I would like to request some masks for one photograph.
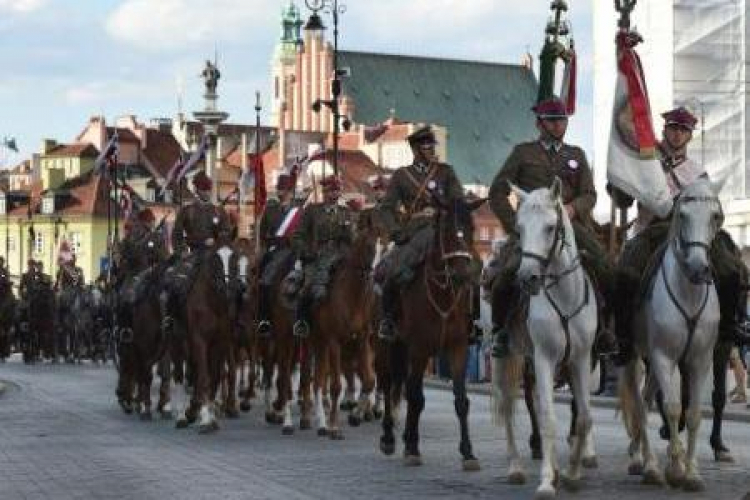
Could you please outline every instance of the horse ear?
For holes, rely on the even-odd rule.
[[[469,211],[472,212],[476,210],[481,207],[484,203],[488,201],[488,198],[479,198],[474,200],[466,202],[466,206]]]
[[[513,193],[517,196],[520,203],[523,203],[526,199],[528,197],[528,193],[523,190],[512,183],[508,181],[508,184]]]
[[[556,176],[551,187],[550,192],[550,196],[552,201],[556,201],[561,198],[562,192],[562,182],[560,178]]]
[[[719,172],[718,175],[715,175],[707,179],[710,185],[712,191],[714,195],[718,196],[724,187],[730,176],[731,172],[729,169],[725,169],[723,172]]]

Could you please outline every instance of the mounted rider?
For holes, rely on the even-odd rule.
[[[385,196],[380,204],[382,220],[396,246],[390,256],[383,286],[382,301],[383,315],[379,330],[379,337],[389,342],[395,338],[399,298],[401,288],[411,282],[415,274],[415,270],[425,259],[435,236],[435,224],[441,206],[455,203],[464,198],[463,188],[451,166],[438,161],[436,150],[437,140],[431,128],[427,126],[417,130],[407,138],[414,156],[413,164],[397,169],[393,174]]]
[[[616,283],[618,303],[615,309],[616,333],[620,352],[615,361],[624,366],[633,356],[632,320],[636,310],[644,269],[648,268],[655,254],[667,242],[672,217],[659,218],[639,205],[637,218],[633,227],[633,236],[624,246],[618,262]],[[721,314],[719,329],[719,340],[742,343],[748,342],[747,334],[738,328],[740,319],[745,317],[745,313],[748,279],[748,271],[741,258],[740,252],[727,231],[719,230],[713,244],[709,255],[715,275]],[[683,190],[697,180],[709,177],[704,167],[687,156],[687,149],[698,121],[692,113],[682,106],[662,114],[664,121],[663,138],[658,148],[662,166],[672,197],[677,198]],[[613,187],[612,196],[620,207],[628,207],[634,200]]]
[[[527,192],[542,188],[549,188],[556,177],[561,179],[563,188],[562,195],[564,205],[573,226],[576,242],[584,265],[605,296],[609,297],[612,279],[611,271],[605,253],[591,229],[593,220],[591,213],[597,198],[591,169],[582,148],[564,143],[569,118],[565,103],[556,98],[540,102],[532,108],[537,117],[536,124],[540,136],[536,141],[519,144],[513,150],[494,180],[489,193],[490,207],[502,224],[509,237],[501,251],[501,269],[491,283],[494,345],[493,357],[506,357],[509,353],[509,322],[520,300],[519,291],[516,284],[516,274],[521,262],[520,246],[515,227],[515,212],[509,199],[511,183]]]
[[[161,297],[164,328],[170,328],[175,312],[169,304],[169,298],[185,297],[193,283],[195,273],[206,259],[214,257],[219,245],[230,240],[232,235],[232,228],[229,216],[222,206],[217,205],[211,202],[213,183],[202,169],[192,179],[195,197],[195,201],[181,208],[176,216],[171,238],[173,253],[171,259],[174,264],[165,271],[165,293]],[[224,288],[224,272],[220,259],[216,258],[212,262],[215,284],[219,287]]]
[[[267,336],[271,333],[272,327],[270,320],[272,299],[272,287],[279,275],[294,258],[294,253],[292,249],[291,236],[294,229],[294,219],[301,207],[295,206],[294,199],[296,176],[289,174],[280,174],[277,179],[276,188],[276,198],[270,198],[267,203],[259,226],[262,255],[260,262],[260,273],[258,305],[258,335]]]
[[[304,210],[299,227],[292,237],[292,244],[297,257],[304,269],[304,283],[300,294],[296,312],[296,319],[293,330],[295,336],[303,338],[309,335],[310,326],[309,321],[311,309],[315,303],[324,299],[327,294],[327,288],[333,276],[336,267],[341,261],[348,246],[353,242],[355,213],[347,206],[339,204],[342,186],[339,178],[333,175],[322,178],[320,183],[323,193],[323,202],[309,205]]]

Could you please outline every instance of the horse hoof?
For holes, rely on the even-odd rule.
[[[151,411],[145,411],[140,414],[140,420],[146,422],[152,421],[153,417]]]
[[[348,418],[348,422],[350,426],[355,427],[359,427],[361,423],[361,418],[353,414],[350,414]]]
[[[294,434],[294,427],[292,426],[283,426],[282,431],[282,435],[289,436]]]
[[[582,460],[582,466],[587,469],[597,469],[598,467],[598,460],[596,456],[591,456],[589,457],[584,457]]]
[[[240,410],[243,412],[248,412],[250,411],[252,407],[251,403],[246,401],[242,401],[240,404]]]
[[[384,455],[389,456],[393,455],[395,453],[396,447],[395,442],[388,442],[381,438],[380,443],[380,450]]]
[[[283,424],[284,420],[283,416],[277,414],[272,412],[267,412],[266,415],[266,422],[272,425],[279,425]]]
[[[374,416],[373,412],[368,410],[369,411],[364,412],[363,416],[363,420],[366,422],[369,422],[373,421],[375,417]]]
[[[643,465],[641,462],[632,462],[628,467],[628,475],[633,476],[639,476],[644,474]]]
[[[199,434],[207,434],[212,433],[218,430],[219,428],[218,423],[214,421],[215,422],[210,422],[206,424],[202,424],[200,425],[198,430]]]
[[[642,484],[646,485],[657,486],[664,486],[664,480],[662,476],[658,471],[654,470],[647,470],[643,472]]]
[[[372,412],[374,419],[379,420],[383,417],[383,411],[379,409],[374,409]]]
[[[665,478],[670,487],[675,488],[681,488],[685,481],[685,476],[683,468],[679,465],[668,464],[666,468],[665,473]]]
[[[345,401],[340,404],[340,410],[345,411],[352,411],[356,406],[356,402],[352,401]]]
[[[118,402],[123,412],[128,415],[132,414],[133,410],[132,406],[128,403],[124,401],[120,401]]]
[[[183,417],[177,419],[175,423],[175,427],[178,429],[183,429],[188,427],[189,423],[187,419]]]
[[[462,459],[462,467],[463,471],[471,472],[475,471],[479,471],[481,468],[478,459],[474,458],[468,459]]]
[[[327,435],[328,434],[328,430],[326,428],[322,427],[317,430],[317,434],[319,437],[323,437]]]
[[[725,463],[734,463],[735,461],[733,457],[729,451],[717,450],[714,452],[715,460],[716,462]]]
[[[329,430],[328,435],[330,439],[336,441],[340,441],[345,439],[343,432],[339,429],[333,429]]]
[[[240,417],[240,413],[238,409],[235,407],[229,407],[225,409],[224,413],[226,418],[232,419],[236,419]]]
[[[705,484],[700,477],[694,477],[685,479],[682,485],[683,489],[687,492],[701,492],[705,490]]]
[[[420,455],[405,454],[404,459],[404,465],[408,467],[412,467],[421,466],[422,464],[422,459]]]
[[[561,481],[566,490],[573,493],[578,492],[581,488],[581,482],[580,478],[576,479],[570,477],[566,475],[561,475]]]
[[[551,486],[547,488],[540,487],[535,493],[534,498],[536,500],[553,500],[556,496],[556,490]]]
[[[508,477],[508,483],[512,485],[524,485],[526,482],[526,476],[523,471],[515,471],[510,473]]]
[[[311,422],[309,418],[302,418],[301,417],[299,426],[300,430],[308,430],[312,428]]]

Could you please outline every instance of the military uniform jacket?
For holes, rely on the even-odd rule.
[[[353,239],[354,222],[354,214],[349,208],[335,204],[320,203],[308,206],[303,213],[299,228],[295,232],[293,238],[293,247],[299,258],[308,261],[313,260],[321,254],[338,250],[343,246],[351,243]]]
[[[212,239],[214,244],[219,240],[228,240],[231,235],[231,227],[228,215],[223,208],[209,203],[198,201],[182,208],[176,218],[172,234],[172,247],[175,252],[183,252],[186,246],[193,250],[206,247]]]
[[[391,234],[399,230],[404,230],[409,237],[426,225],[431,224],[439,207],[436,198],[443,203],[449,204],[463,198],[463,189],[452,167],[443,163],[433,163],[429,168],[423,168],[415,164],[400,168],[393,173],[386,195],[380,203],[380,209],[384,225]]]
[[[69,264],[64,264],[57,270],[56,283],[56,287],[63,289],[67,289],[82,286],[84,279],[83,272],[81,268],[77,266],[73,266]]]
[[[266,205],[260,224],[260,237],[264,250],[268,250],[271,246],[281,244],[289,243],[286,238],[277,237],[277,232],[287,214],[293,208],[294,204],[282,204],[279,200],[271,199]]]
[[[555,177],[559,177],[563,185],[563,204],[572,204],[575,209],[577,221],[587,227],[592,223],[591,212],[596,202],[596,192],[594,187],[593,176],[583,150],[575,146],[564,144],[556,151],[553,147],[548,150],[540,141],[518,144],[513,150],[494,180],[489,193],[490,207],[509,233],[515,231],[515,213],[508,199],[510,191],[509,182],[526,191],[550,187]]]

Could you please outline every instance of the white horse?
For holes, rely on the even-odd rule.
[[[636,314],[633,331],[637,357],[623,369],[620,391],[624,420],[631,439],[630,449],[631,461],[629,469],[630,474],[643,474],[645,483],[658,484],[663,483],[656,456],[650,449],[647,432],[647,409],[640,390],[644,366],[641,359],[648,358],[651,369],[664,395],[665,409],[671,436],[667,451],[668,464],[665,470],[666,480],[674,487],[681,486],[690,491],[700,491],[705,487],[699,472],[696,457],[696,440],[700,423],[701,390],[711,367],[720,316],[718,297],[713,283],[709,257],[710,246],[723,221],[721,206],[708,180],[699,180],[685,189],[675,204],[667,249],[654,275],[650,290]],[[689,403],[685,413],[688,432],[687,458],[679,437],[678,422],[682,410],[678,364],[686,371],[680,375],[688,379]]]
[[[497,406],[495,413],[505,422],[510,462],[509,481],[514,484],[525,483],[525,475],[516,444],[514,432],[514,409],[526,356],[532,356],[536,375],[537,406],[542,436],[543,458],[541,469],[541,483],[536,492],[536,498],[554,498],[559,475],[555,446],[556,424],[553,396],[554,375],[559,364],[567,367],[578,412],[576,436],[571,442],[570,466],[565,478],[573,487],[580,481],[583,455],[593,463],[595,458],[591,433],[592,422],[589,394],[589,384],[592,348],[598,324],[596,295],[591,282],[581,264],[571,223],[561,199],[562,183],[556,178],[551,188],[538,189],[528,194],[518,188],[512,187],[520,200],[516,221],[523,258],[517,276],[523,289],[530,294],[528,312],[526,318],[516,318],[511,338],[512,356],[494,361],[494,393]]]

